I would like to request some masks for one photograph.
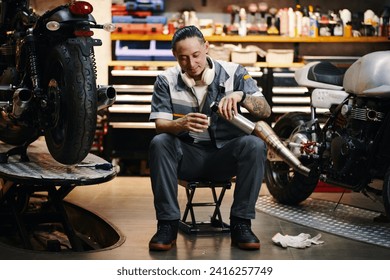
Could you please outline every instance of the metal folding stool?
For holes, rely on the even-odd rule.
[[[226,191],[231,188],[231,181],[218,182],[208,181],[192,181],[188,182],[184,181],[179,181],[179,185],[185,187],[187,199],[186,207],[183,214],[182,218],[179,223],[179,229],[187,234],[196,233],[213,233],[217,232],[228,233],[230,232],[230,226],[223,221],[220,207]],[[201,222],[196,220],[194,207],[214,207],[213,215],[210,217],[210,221],[205,221]],[[197,188],[210,188],[212,195],[212,201],[204,202],[193,202],[195,194]],[[221,188],[218,196],[217,194],[216,188]],[[187,222],[188,214],[190,214],[190,220]]]

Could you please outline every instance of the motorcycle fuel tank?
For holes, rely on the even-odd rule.
[[[346,92],[355,94],[358,96],[384,98],[390,98],[390,51],[378,51],[366,55],[360,58],[349,67],[344,76],[343,85]]]

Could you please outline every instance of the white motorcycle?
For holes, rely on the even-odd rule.
[[[390,51],[380,51],[365,55],[352,64],[345,73],[329,62],[312,62],[295,72],[295,78],[298,84],[308,88],[311,96],[311,113],[294,112],[286,113],[274,125],[273,130],[283,144],[282,150],[287,148],[287,152],[282,155],[270,146],[268,158],[266,164],[265,181],[272,196],[282,204],[298,204],[310,196],[320,181],[339,187],[358,192],[366,193],[371,191],[382,195],[386,214],[390,218]],[[316,111],[317,108],[329,109],[325,123],[320,125]],[[383,180],[383,188],[373,188],[371,183],[375,180]],[[295,163],[291,163],[291,157]]]

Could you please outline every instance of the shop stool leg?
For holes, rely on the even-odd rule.
[[[187,200],[186,207],[183,214],[182,218],[179,223],[179,229],[188,234],[195,233],[201,233],[230,232],[230,227],[228,224],[224,223],[220,209],[226,190],[230,188],[231,184],[230,182],[219,183],[211,182],[198,182],[197,181],[193,182],[179,183],[185,188]],[[194,207],[214,207],[213,213],[210,219],[210,222],[200,222],[196,220],[195,214]],[[212,196],[212,201],[206,202],[194,202],[195,192],[197,188],[210,188]],[[218,196],[216,188],[222,188]],[[187,221],[188,215],[189,213],[191,217],[191,221]]]

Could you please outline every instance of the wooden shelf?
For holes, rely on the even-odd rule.
[[[116,60],[114,61],[110,61],[108,64],[108,66],[131,67],[169,67],[174,66],[178,63],[175,61],[140,61],[120,60]]]
[[[211,42],[232,43],[232,42],[247,43],[257,43],[261,42],[268,43],[266,42],[273,43],[390,43],[390,40],[386,37],[349,37],[328,36],[330,37],[320,36],[315,38],[307,37],[295,37],[293,38],[281,36],[273,36],[251,35],[244,36],[232,35],[228,35],[224,36],[206,36],[205,39]],[[165,41],[169,41],[172,39],[172,35],[154,34],[150,35],[136,34],[127,34],[111,33],[111,40],[118,40],[141,41],[152,40]]]
[[[178,63],[174,61],[133,61],[118,60],[114,61],[110,61],[108,65],[109,66],[130,67],[170,67],[174,66]],[[297,68],[301,67],[305,64],[300,62],[292,63],[281,63],[283,64],[276,63],[258,62],[253,65],[249,65],[251,66],[263,68]]]

